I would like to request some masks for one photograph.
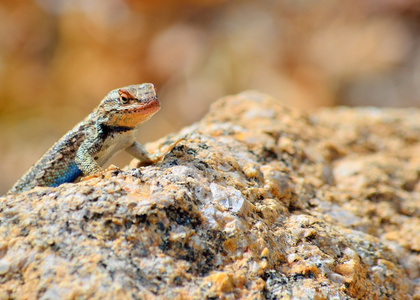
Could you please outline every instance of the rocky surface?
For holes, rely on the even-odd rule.
[[[101,175],[75,184],[65,184],[57,188],[36,188],[20,195],[0,198],[0,299],[85,299],[156,299],[160,298],[201,299],[420,299],[419,269],[420,189],[419,181],[420,167],[420,110],[362,109],[336,108],[324,109],[308,114],[284,107],[280,102],[258,92],[245,92],[217,101],[202,121],[149,145],[149,151],[162,154],[162,160],[156,165],[137,169],[135,160],[125,169],[110,168]]]

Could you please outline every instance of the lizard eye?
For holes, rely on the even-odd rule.
[[[122,95],[121,97],[120,95],[120,100],[122,103],[123,104],[128,104],[129,100],[126,96]]]
[[[120,102],[124,105],[130,103],[130,102],[133,98],[133,96],[127,91],[122,89],[120,90],[119,91],[119,98]]]

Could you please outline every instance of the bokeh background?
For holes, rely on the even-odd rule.
[[[355,0],[351,1],[329,0],[176,0],[0,0],[0,194],[4,193],[53,143],[91,111],[109,90],[130,84],[152,81],[156,85],[162,105],[161,111],[145,125],[139,137],[140,142],[153,140],[200,119],[211,103],[220,97],[249,89],[256,89],[271,95],[293,106],[308,110],[321,106],[350,105],[365,105],[403,107],[418,107],[420,103],[420,3],[414,0]],[[122,167],[129,160],[129,156],[121,154],[111,162]]]

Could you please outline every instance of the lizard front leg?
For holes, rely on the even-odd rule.
[[[129,154],[136,158],[140,160],[139,166],[145,166],[149,165],[153,163],[151,156],[147,151],[139,142],[135,141],[134,142],[134,143],[125,149]]]
[[[92,148],[91,145],[88,141],[84,141],[79,148],[76,153],[75,160],[75,162],[78,168],[82,171],[84,175],[91,175],[99,172],[103,170],[102,169],[91,154],[89,150],[93,149]]]

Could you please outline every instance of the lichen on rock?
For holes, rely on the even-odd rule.
[[[37,188],[19,195],[0,198],[0,299],[17,298],[65,299],[69,298],[138,299],[160,298],[227,299],[403,299],[420,296],[416,283],[420,276],[418,262],[419,240],[416,236],[420,222],[419,185],[420,161],[417,156],[420,139],[420,127],[416,122],[420,115],[418,111],[363,108],[325,108],[309,114],[283,106],[281,102],[259,92],[245,92],[238,95],[226,97],[214,103],[209,112],[200,122],[148,145],[149,151],[163,155],[161,161],[153,166],[137,168],[135,160],[125,169],[110,168],[100,176],[72,184],[65,184],[55,188]]]

